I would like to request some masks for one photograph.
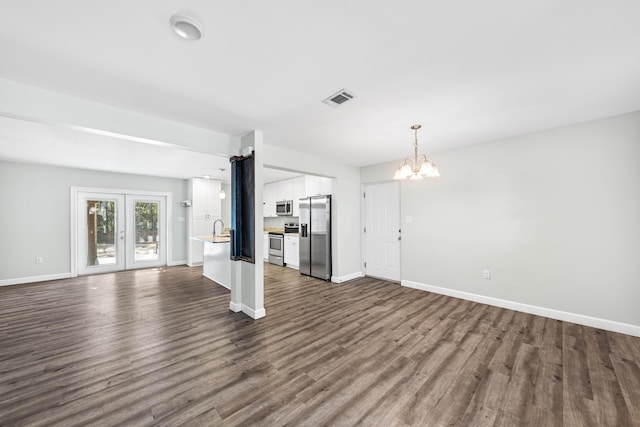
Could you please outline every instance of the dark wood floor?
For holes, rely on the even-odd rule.
[[[0,425],[297,425],[390,425],[625,426],[640,425],[640,339],[406,288],[380,280],[365,278],[338,285],[300,276],[295,270],[265,265],[266,318],[256,321],[228,310],[229,292],[199,275],[201,270],[179,267],[135,271],[0,288]]]

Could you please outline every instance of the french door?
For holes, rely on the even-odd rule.
[[[78,274],[93,274],[166,265],[167,246],[166,229],[166,198],[161,196],[150,196],[134,194],[119,194],[88,192],[78,192],[77,201],[77,266]]]

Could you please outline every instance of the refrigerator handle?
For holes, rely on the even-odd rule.
[[[308,237],[307,229],[308,225],[306,224],[300,224],[300,229],[301,237]]]

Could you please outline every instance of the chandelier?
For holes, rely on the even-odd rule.
[[[423,154],[419,156],[418,153],[418,144],[417,133],[421,126],[422,125],[414,125],[410,127],[414,132],[414,153],[413,157],[409,156],[400,164],[393,177],[394,180],[410,179],[414,180],[432,177],[436,177],[440,176],[438,169],[431,159],[427,157]]]

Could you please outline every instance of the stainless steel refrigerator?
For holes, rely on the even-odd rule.
[[[331,248],[331,195],[325,196],[316,196],[299,199],[299,273],[330,281],[332,271]]]

